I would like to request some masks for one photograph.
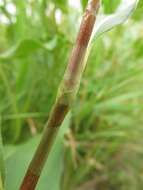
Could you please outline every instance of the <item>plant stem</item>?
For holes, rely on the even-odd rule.
[[[100,0],[89,0],[88,3],[86,11],[83,17],[83,18],[74,48],[73,48],[66,71],[58,91],[57,97],[54,105],[50,114],[48,122],[46,125],[42,138],[35,154],[31,162],[24,179],[20,188],[20,190],[34,190],[36,186],[41,173],[45,163],[47,159],[59,129],[65,117],[69,111],[73,103],[79,88],[80,83],[82,74],[85,66],[85,62],[84,61],[87,50],[93,29],[95,23],[97,11],[98,11]]]

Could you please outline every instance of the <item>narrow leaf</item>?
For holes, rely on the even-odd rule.
[[[3,189],[5,178],[5,169],[4,162],[3,151],[3,147],[1,133],[1,117],[0,120],[0,190],[4,190]]]
[[[6,179],[6,190],[18,190],[21,182],[24,176],[25,172],[27,168],[39,141],[40,136],[37,136],[26,143],[22,145],[20,145],[16,147],[5,147],[5,151],[7,156],[6,163],[7,172]],[[60,182],[62,173],[64,149],[63,139],[64,135],[65,134],[70,123],[70,113],[66,118],[60,130],[57,138],[47,162],[37,187],[36,190],[43,190],[45,189],[60,190]]]

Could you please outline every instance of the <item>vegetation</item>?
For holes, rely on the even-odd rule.
[[[87,67],[82,80],[80,90],[71,111],[62,126],[41,178],[36,189],[68,190],[101,189],[138,190],[143,188],[142,160],[143,154],[142,147],[143,143],[142,139],[143,125],[142,117],[143,109],[142,105],[143,101],[142,82],[143,82],[142,59],[142,14],[143,3],[140,1],[136,12],[128,22],[97,39],[93,44],[89,58]],[[54,102],[58,87],[64,73],[68,58],[77,34],[79,27],[81,16],[87,1],[81,1],[83,7],[80,9],[68,5],[68,1],[63,0],[21,1],[15,0],[11,1],[0,1],[0,41],[1,45],[0,50],[0,115],[4,148],[0,153],[4,151],[4,157],[6,169],[6,179],[5,186],[6,190],[14,190],[18,189],[37,145],[44,125],[47,120],[51,108]],[[121,1],[114,1],[104,0],[102,9],[100,10],[107,14],[111,14]],[[1,170],[0,187],[2,189],[5,173],[3,159],[1,157],[0,166]]]

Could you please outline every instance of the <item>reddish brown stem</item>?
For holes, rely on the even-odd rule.
[[[44,131],[42,138],[35,154],[31,162],[27,172],[20,188],[20,190],[34,190],[37,184],[39,178],[41,174],[43,168],[53,144],[57,134],[58,130],[62,123],[69,110],[70,110],[71,104],[74,100],[76,96],[78,90],[83,69],[84,65],[84,60],[91,35],[92,33],[96,18],[96,14],[98,10],[99,6],[99,1],[101,0],[89,0],[87,8],[83,18],[74,48],[73,49],[63,80],[59,88],[59,89],[56,101],[51,112],[49,119]]]

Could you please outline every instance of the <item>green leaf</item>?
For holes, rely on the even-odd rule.
[[[50,51],[54,49],[56,47],[57,43],[57,37],[54,38],[50,41],[44,44],[45,43],[42,43],[38,40],[29,39],[25,39],[20,41],[15,45],[5,52],[0,54],[0,60],[11,59],[9,58],[18,57],[23,57],[28,56],[33,53],[40,49],[42,49]]]
[[[60,8],[62,11],[66,12],[67,10],[67,0],[55,0],[53,1],[53,0],[50,2],[55,2],[54,3],[56,7],[56,8]]]
[[[81,0],[81,3],[83,10],[85,9],[87,4],[87,0]]]
[[[114,11],[117,7],[121,1],[122,0],[102,0],[103,5],[105,14],[109,14],[113,12],[114,12]]]
[[[132,0],[126,3],[124,2],[121,3],[119,7],[115,13],[108,16],[107,15],[102,18],[101,21],[99,18],[99,25],[97,21],[97,24],[94,29],[93,36],[94,40],[95,39],[101,35],[102,34],[110,30],[114,27],[119,25],[125,22],[133,12],[137,6],[138,2],[138,0]]]
[[[4,185],[5,181],[5,167],[4,162],[3,151],[3,147],[1,133],[1,118],[0,121],[0,190],[3,190]]]
[[[52,150],[41,177],[38,185],[36,189],[37,190],[45,189],[60,190],[60,180],[62,172],[62,161],[64,152],[63,137],[69,125],[70,121],[70,115],[68,115],[65,120],[60,130],[55,144]],[[18,146],[17,149],[14,150],[14,154],[10,154],[7,156],[6,165],[7,169],[6,184],[6,190],[18,190],[23,178],[29,163],[31,160],[36,147],[37,147],[38,142],[40,137],[38,136],[31,140],[27,143],[23,145]],[[9,146],[8,149],[4,149],[10,151],[10,147]]]
[[[136,13],[133,17],[136,21],[141,21],[143,17],[142,11],[143,9],[143,1],[139,1],[138,7]]]

